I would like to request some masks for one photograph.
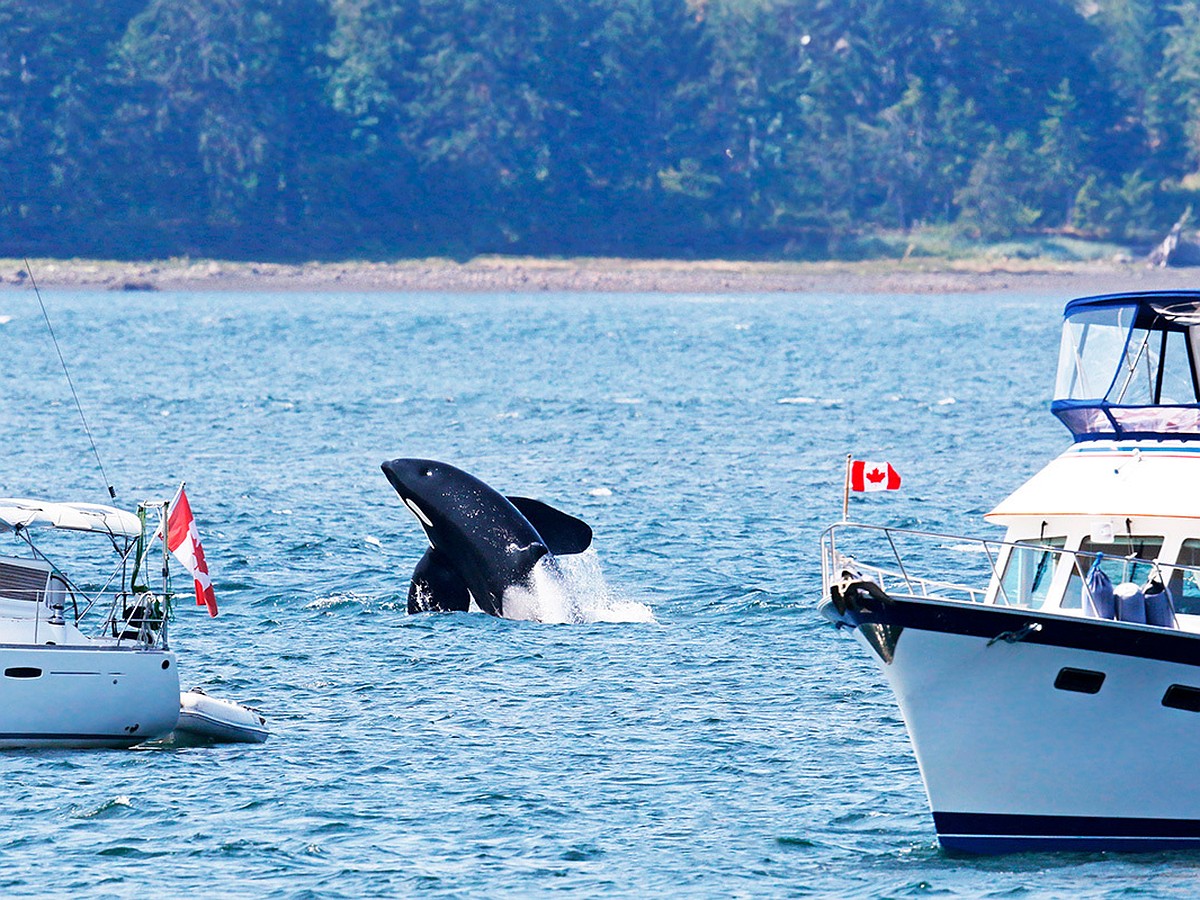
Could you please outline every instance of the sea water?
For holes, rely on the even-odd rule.
[[[53,290],[44,296],[109,479],[126,507],[187,484],[221,604],[216,620],[182,598],[171,631],[184,685],[261,708],[273,731],[266,745],[0,754],[0,892],[5,896],[169,897],[580,896],[1193,896],[1200,879],[1200,855],[1042,855],[958,859],[938,850],[914,758],[892,696],[860,649],[818,617],[820,530],[840,516],[845,454],[892,462],[904,479],[901,492],[853,498],[852,518],[940,531],[995,535],[980,516],[1069,442],[1048,410],[1064,295],[850,296],[114,293]],[[573,583],[594,586],[563,600],[563,625],[501,620],[479,614],[405,615],[409,575],[426,547],[422,531],[378,470],[380,461],[403,455],[444,459],[506,492],[538,498],[591,523],[596,538]],[[105,502],[106,490],[33,295],[17,289],[0,295],[5,465],[0,468],[0,495]]]

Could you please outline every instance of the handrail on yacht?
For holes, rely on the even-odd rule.
[[[836,557],[836,532],[849,530],[875,532],[885,537],[899,571],[892,572],[875,564],[865,564],[855,559],[856,568],[868,568],[879,576],[893,576],[903,582],[909,594],[924,597],[937,596],[929,590],[963,592],[973,602],[982,602],[987,589],[931,578],[912,575],[908,570],[895,540],[896,536],[927,538],[973,544],[981,548],[986,555],[993,575],[997,575],[996,558],[993,548],[999,549],[1009,545],[1004,542],[944,533],[842,521],[827,527],[821,535],[823,584],[830,584]]]
[[[844,560],[852,561],[855,569],[871,574],[879,580],[881,589],[887,590],[885,580],[893,579],[902,582],[908,595],[949,600],[944,594],[955,592],[968,595],[969,602],[979,603],[985,600],[988,589],[911,574],[897,543],[897,537],[931,539],[960,546],[965,544],[977,547],[986,555],[993,580],[1004,603],[1010,604],[998,567],[999,554],[1006,549],[1041,550],[1054,556],[1056,564],[1065,556],[1070,556],[1072,565],[1089,599],[1093,599],[1081,560],[1095,561],[1104,558],[1113,559],[1112,555],[1064,548],[1030,541],[1008,541],[888,526],[842,521],[829,526],[821,535],[821,560],[823,585],[827,586],[836,580],[835,568]],[[890,570],[876,564],[863,562],[851,556],[838,557],[837,534],[849,531],[875,533],[885,540],[898,569]],[[1190,573],[1200,585],[1200,566],[1131,557],[1119,557],[1129,562],[1144,564],[1166,584],[1175,572]]]

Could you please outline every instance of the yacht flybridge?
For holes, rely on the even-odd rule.
[[[1,499],[0,534],[13,540],[0,554],[0,748],[41,747],[127,747],[171,733],[180,714],[179,682],[175,657],[168,645],[170,586],[164,545],[162,562],[151,558],[153,530],[163,526],[167,503],[142,504],[137,514],[97,504],[57,503],[25,499]],[[71,550],[67,546],[92,540],[92,552],[71,554],[80,565],[77,573],[69,577],[47,553]],[[152,591],[147,577],[152,571],[163,579]]]
[[[1200,783],[1189,763],[1200,758],[1200,291],[1121,294],[1075,300],[1067,305],[1052,411],[1072,432],[1074,444],[984,517],[1006,528],[1004,540],[987,540],[841,522],[822,535],[823,615],[850,630],[881,667],[898,700],[916,754],[940,842],[948,849],[981,852],[1200,848]]]

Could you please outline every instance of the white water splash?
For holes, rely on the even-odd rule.
[[[554,624],[621,623],[653,623],[657,622],[651,609],[643,603],[617,596],[604,578],[595,550],[590,549],[581,554],[560,557],[551,562],[541,561],[534,569],[530,585],[514,586],[505,591],[502,602],[505,618]]]

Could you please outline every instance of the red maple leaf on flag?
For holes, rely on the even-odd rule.
[[[879,468],[875,468],[866,475],[867,480],[876,484],[884,480],[886,473]]]

